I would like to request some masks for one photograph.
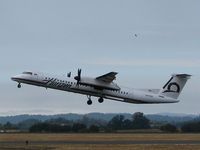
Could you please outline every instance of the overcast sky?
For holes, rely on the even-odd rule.
[[[199,0],[167,0],[165,1],[155,0],[69,0],[0,0],[0,68],[1,72],[0,81],[0,115],[10,115],[27,113],[32,114],[78,113],[101,112],[125,112],[132,113],[139,111],[146,113],[158,113],[162,112],[183,113],[199,114],[200,98],[199,83],[200,85],[200,17]],[[53,90],[27,85],[22,85],[21,89],[17,89],[17,83],[10,80],[11,76],[18,74],[26,70],[32,70],[54,74],[63,75],[72,70],[72,75],[75,76],[78,68],[82,68],[83,75],[95,77],[111,71],[115,71],[119,72],[116,82],[123,87],[140,88],[161,88],[170,77],[171,73],[186,73],[194,75],[189,81],[180,96],[181,102],[174,104],[142,105],[123,103],[107,100],[101,104],[98,103],[96,98],[93,98],[93,105],[89,106],[86,103],[87,99],[86,96],[61,91]],[[136,38],[134,34],[138,35]]]

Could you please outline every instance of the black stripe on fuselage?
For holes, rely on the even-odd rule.
[[[46,85],[49,87],[64,88],[62,89],[69,88],[70,88],[71,86],[73,86],[66,81],[62,82],[58,82],[61,81],[55,78],[52,78]],[[58,80],[58,81],[57,82],[57,80]]]

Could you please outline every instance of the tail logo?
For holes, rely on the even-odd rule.
[[[169,85],[168,83],[167,90],[166,90],[162,93],[168,92],[172,92],[179,93],[180,91],[180,86],[175,82],[171,82]]]

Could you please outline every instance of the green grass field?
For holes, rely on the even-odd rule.
[[[0,134],[0,150],[24,150],[80,150],[114,150],[112,149],[119,150],[125,149],[130,150],[173,150],[175,149],[180,150],[178,149],[185,150],[200,150],[200,143],[199,145],[191,144],[180,144],[182,145],[174,144],[165,145],[163,144],[144,144],[146,145],[138,144],[54,144],[33,144],[30,142],[39,141],[47,141],[51,142],[56,141],[84,141],[98,141],[135,141],[162,140],[168,140],[168,141],[172,140],[177,140],[181,141],[188,140],[186,141],[193,140],[199,141],[200,139],[200,134],[138,134],[140,133],[134,134],[79,134],[30,134],[26,133],[28,134]],[[3,142],[14,142],[17,141],[22,143],[19,144],[7,144]],[[27,141],[28,139],[29,143],[27,146],[25,143],[26,139]]]

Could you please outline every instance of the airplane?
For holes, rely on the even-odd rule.
[[[168,82],[160,89],[136,89],[129,91],[122,90],[114,81],[116,78],[117,72],[110,72],[101,76],[95,78],[89,77],[81,77],[81,69],[78,69],[78,73],[76,77],[71,77],[71,71],[65,76],[51,76],[43,73],[28,71],[24,72],[21,74],[11,77],[11,80],[18,82],[17,88],[21,88],[21,83],[44,87],[54,89],[65,91],[87,95],[88,100],[86,104],[91,105],[92,103],[91,97],[97,97],[99,103],[104,102],[104,99],[108,99],[118,101],[130,103],[141,104],[148,104],[171,103],[175,103],[179,102],[178,98],[180,94],[188,79],[192,76],[188,74],[173,74]]]

